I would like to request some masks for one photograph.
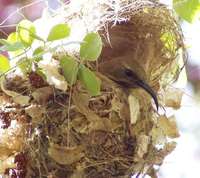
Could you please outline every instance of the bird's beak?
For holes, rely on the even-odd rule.
[[[144,81],[140,80],[136,82],[137,85],[142,88],[149,94],[150,94],[153,99],[157,109],[158,111],[159,106],[157,96],[153,89],[146,83]]]

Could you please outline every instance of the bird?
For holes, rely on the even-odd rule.
[[[153,90],[147,82],[147,78],[144,69],[136,62],[137,61],[132,59],[132,54],[128,53],[128,54],[122,56],[116,57],[110,60],[103,59],[98,65],[99,72],[106,76],[110,79],[116,83],[123,89],[125,93],[129,94],[131,89],[138,88],[142,88],[153,98],[157,111],[159,107],[159,105],[156,92]]]
[[[105,33],[101,32],[100,34],[102,38],[103,44],[101,55],[98,60],[98,69],[101,73],[109,78],[116,83],[123,89],[125,93],[130,94],[131,89],[136,88],[141,88],[145,90],[153,99],[157,110],[159,109],[159,105],[156,92],[152,88],[149,84],[148,77],[150,78],[149,73],[145,72],[149,70],[149,63],[151,63],[152,53],[154,53],[155,40],[145,37],[141,37],[135,32],[136,28],[133,22],[135,18],[123,21],[114,25],[109,26],[108,29],[109,33]]]
[[[130,109],[128,101],[128,96],[132,93],[132,89],[140,88],[147,92],[153,99],[158,112],[159,106],[158,100],[156,92],[150,85],[150,82],[152,66],[151,64],[154,59],[156,53],[154,49],[156,49],[156,43],[150,34],[141,37],[141,32],[138,35],[137,28],[133,22],[135,18],[127,20],[122,23],[118,23],[114,25],[108,26],[107,32],[105,34],[102,30],[100,33],[103,43],[103,47],[100,56],[98,60],[98,71],[119,86],[122,90],[123,99],[124,105],[121,112],[123,113],[126,126],[129,136],[131,132],[130,124],[131,126],[130,115]]]
[[[125,97],[123,97],[124,106],[122,108],[121,112],[124,118],[125,122],[126,133],[128,138],[131,137],[131,127],[130,114],[130,110],[128,101],[128,97],[131,93],[131,89],[137,88],[141,88],[145,90],[153,99],[157,109],[158,111],[159,105],[156,93],[150,86],[147,81],[147,77],[144,69],[140,66],[136,60],[133,60],[133,54],[128,52],[127,54],[115,57],[111,59],[105,59],[107,58],[101,59],[99,65],[98,63],[98,68],[99,72],[114,82],[121,88],[125,95]]]

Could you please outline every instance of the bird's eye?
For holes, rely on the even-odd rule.
[[[125,69],[125,72],[126,76],[130,77],[133,76],[133,72],[129,69]]]

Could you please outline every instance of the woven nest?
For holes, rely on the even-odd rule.
[[[175,147],[175,142],[168,142],[168,138],[175,138],[179,136],[174,119],[158,114],[152,105],[150,96],[140,89],[134,89],[128,100],[124,96],[123,90],[108,79],[102,74],[96,73],[102,81],[101,95],[96,97],[90,97],[83,87],[78,82],[73,88],[66,91],[59,90],[49,84],[33,71],[26,78],[8,74],[2,83],[0,97],[1,104],[0,119],[3,124],[1,128],[0,155],[2,162],[0,172],[15,177],[24,178],[22,177],[32,178],[36,177],[43,178],[108,178],[127,177],[145,175],[156,177],[156,171],[153,165],[161,165],[164,159]],[[145,76],[151,85],[159,94],[160,103],[164,106],[176,108],[180,107],[180,92],[176,91],[166,90],[167,85],[177,77],[179,70],[176,58],[181,54],[184,58],[184,49],[182,33],[171,12],[163,5],[156,1],[144,0],[138,1],[113,1],[93,2],[93,7],[83,3],[78,10],[73,10],[73,5],[69,4],[65,8],[66,13],[65,18],[68,23],[75,24],[84,20],[85,28],[90,31],[98,31],[102,36],[104,46],[99,62],[105,58],[111,59],[129,52],[133,54],[133,60],[145,70]],[[126,137],[125,117],[131,117],[131,137]],[[19,94],[15,97],[11,97],[9,92],[15,92]],[[97,70],[96,65],[88,64],[92,69]],[[95,17],[99,21],[94,21]]]

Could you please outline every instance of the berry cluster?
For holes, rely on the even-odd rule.
[[[45,82],[43,78],[35,72],[31,72],[29,75],[29,80],[32,86],[36,88],[39,88],[45,86]]]
[[[26,169],[27,161],[26,154],[22,153],[20,153],[16,155],[14,161],[15,164],[16,162],[16,168],[10,168],[6,169],[5,173],[7,176],[8,174],[10,178],[25,178],[26,176]]]
[[[11,119],[9,113],[9,112],[0,111],[0,120],[2,124],[1,127],[3,129],[5,129],[9,127],[11,123]]]

